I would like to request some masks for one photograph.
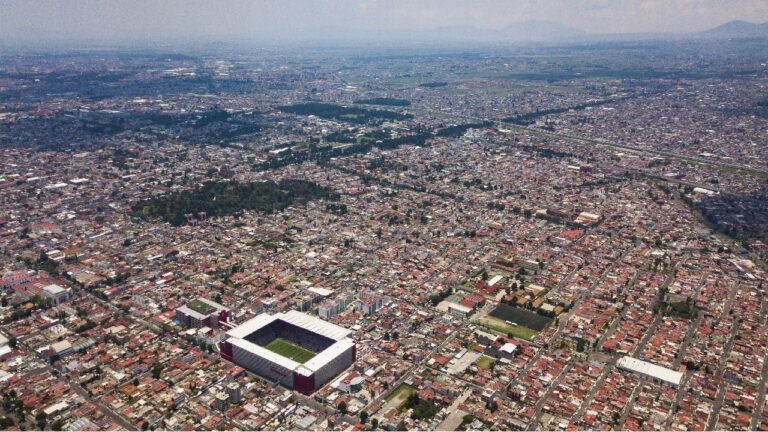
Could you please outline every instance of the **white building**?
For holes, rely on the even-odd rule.
[[[376,294],[368,293],[370,294],[363,295],[355,305],[355,310],[364,314],[371,314],[375,313],[384,306],[384,300],[383,296]]]
[[[448,311],[453,314],[458,315],[463,317],[468,315],[472,312],[472,308],[456,303],[449,303],[448,306]]]
[[[678,387],[682,379],[684,374],[680,372],[648,362],[631,357],[625,356],[618,360],[616,367],[648,377],[656,381],[669,384],[675,387]]]
[[[236,404],[240,403],[242,397],[242,393],[241,386],[236,382],[230,382],[225,388],[231,403]]]
[[[47,286],[43,288],[43,295],[46,297],[51,299],[54,305],[57,305],[62,303],[69,299],[71,294],[71,289],[61,287],[60,285],[53,284]]]

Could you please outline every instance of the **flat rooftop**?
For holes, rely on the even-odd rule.
[[[674,385],[678,387],[684,374],[680,372],[629,356],[625,356],[618,360],[617,365],[620,368],[645,375]]]

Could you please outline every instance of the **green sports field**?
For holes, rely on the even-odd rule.
[[[265,346],[265,348],[278,354],[291,359],[299,363],[305,363],[316,355],[315,353],[299,346],[282,338],[277,338]]]

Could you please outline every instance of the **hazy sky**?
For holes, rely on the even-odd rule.
[[[589,33],[652,32],[683,32],[704,30],[734,19],[762,22],[768,21],[768,0],[0,0],[0,39],[6,43],[54,40],[141,41],[172,42],[182,40],[207,40],[270,42],[277,40],[309,41],[329,35],[373,34],[408,33],[416,29],[457,26],[473,26],[486,29],[501,28],[516,22],[535,20],[555,21]]]

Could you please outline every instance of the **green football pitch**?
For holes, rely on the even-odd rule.
[[[278,354],[291,359],[299,363],[305,363],[316,355],[315,353],[299,346],[282,338],[277,338],[265,346],[265,348]]]

